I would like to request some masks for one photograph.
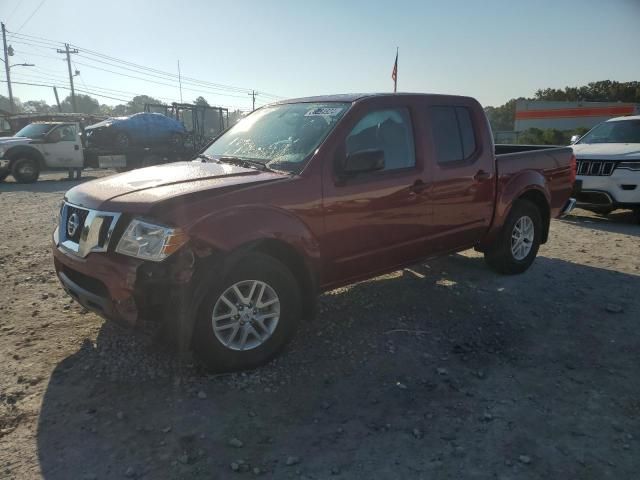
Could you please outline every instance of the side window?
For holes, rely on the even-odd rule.
[[[355,126],[346,138],[346,149],[347,155],[361,150],[378,149],[384,151],[385,165],[384,171],[389,170],[407,168],[415,166],[415,152],[411,121],[408,110],[403,108],[379,110],[365,115]]]
[[[429,117],[433,135],[433,140],[435,144],[437,159],[438,164],[445,164],[453,162],[462,161],[470,157],[476,151],[476,143],[474,130],[469,110],[465,107],[443,106],[433,106],[429,108]]]
[[[59,126],[60,134],[60,141],[72,141],[70,142],[76,141],[76,127],[73,125],[64,125],[60,127]]]

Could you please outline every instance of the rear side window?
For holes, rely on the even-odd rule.
[[[437,157],[438,164],[444,164],[466,160],[475,152],[476,148],[475,132],[473,126],[469,109],[465,107],[443,106],[433,106],[429,108],[429,115]]]

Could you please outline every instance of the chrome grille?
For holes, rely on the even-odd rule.
[[[118,212],[107,212],[83,208],[65,202],[61,210],[60,221],[58,232],[59,244],[65,249],[81,257],[85,257],[92,252],[103,252],[107,251],[111,237],[120,216]],[[70,224],[70,218],[73,224],[78,226],[74,229]]]
[[[585,160],[577,159],[577,175],[590,176],[610,176],[614,171],[617,162],[613,161],[599,160]]]

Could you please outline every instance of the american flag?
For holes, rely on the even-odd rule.
[[[397,51],[395,60],[394,65],[391,76],[394,82],[394,93],[396,93],[397,89],[397,83],[398,63],[398,51]]]

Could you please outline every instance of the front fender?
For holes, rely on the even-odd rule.
[[[4,157],[12,161],[18,158],[25,157],[33,158],[37,160],[41,168],[43,168],[46,166],[44,157],[41,152],[37,149],[29,145],[17,145],[10,148],[5,152]]]
[[[515,201],[519,198],[531,191],[536,191],[542,194],[549,205],[550,203],[550,195],[547,186],[546,180],[543,174],[534,170],[526,170],[510,175],[501,176],[498,182],[498,191],[495,204],[493,221],[489,230],[482,241],[480,246],[481,250],[486,248],[493,243],[503,226],[508,216]]]
[[[228,253],[253,242],[268,239],[281,241],[295,249],[312,267],[317,273],[320,262],[320,255],[319,242],[309,227],[299,218],[287,211],[273,206],[247,205],[232,207],[215,213],[200,220],[186,229],[189,236],[197,246],[204,246],[224,253]]]

